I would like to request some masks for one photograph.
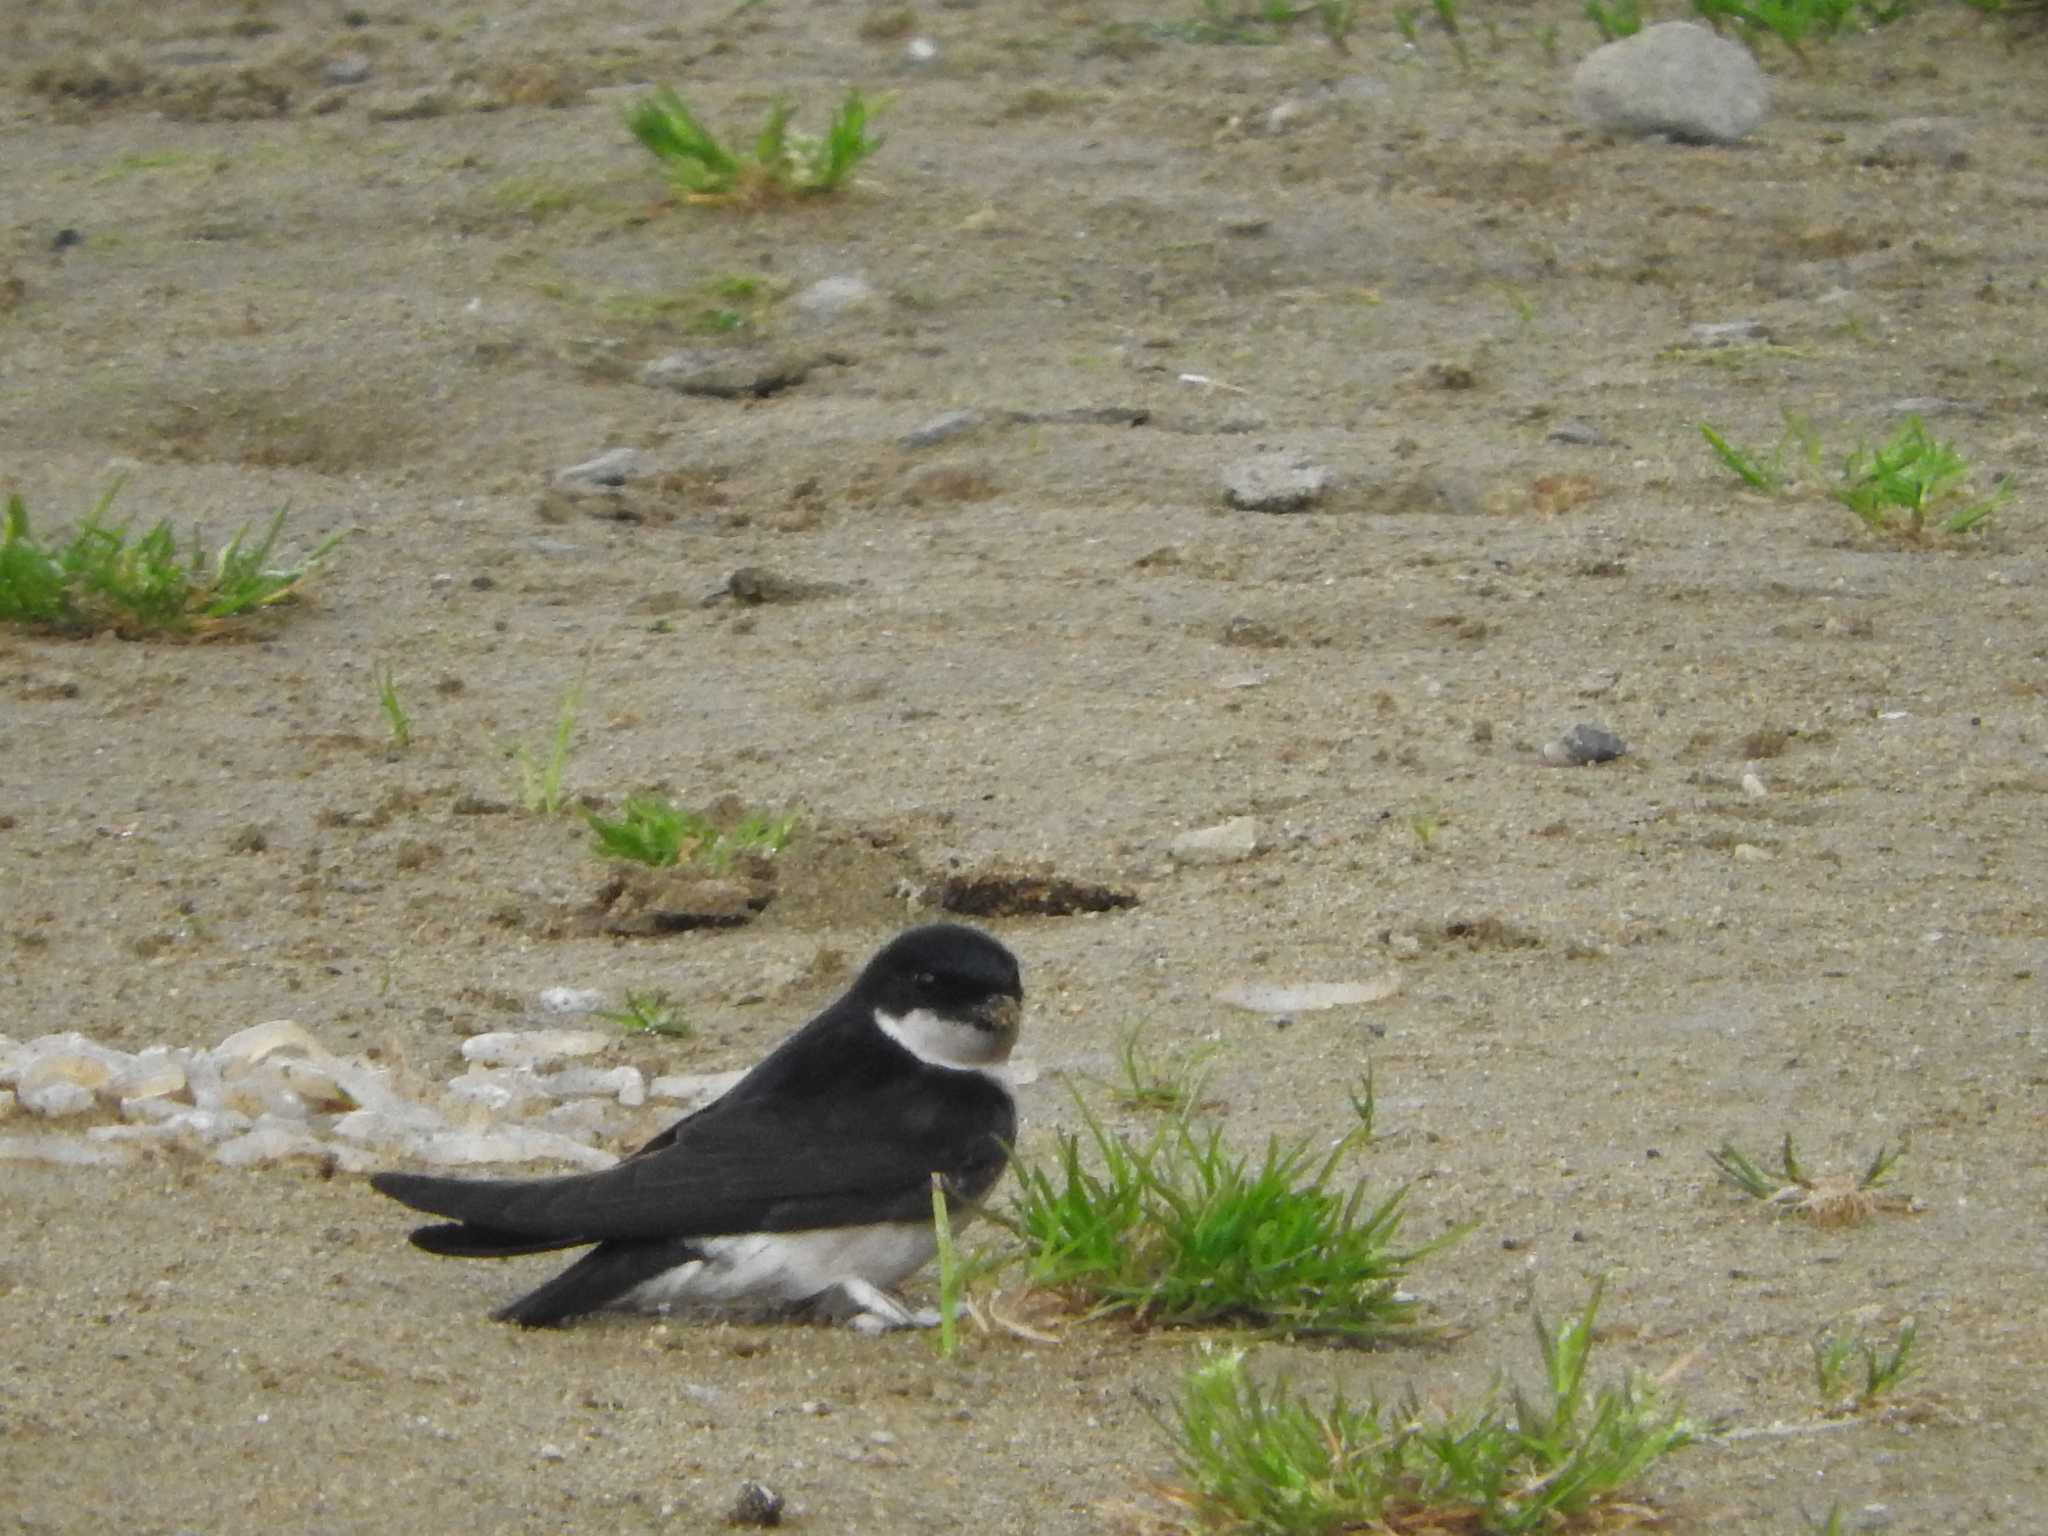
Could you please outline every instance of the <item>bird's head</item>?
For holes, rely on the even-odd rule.
[[[981,931],[958,924],[942,923],[916,927],[898,936],[875,956],[855,983],[852,998],[867,1007],[880,1030],[926,1063],[961,1070],[976,1070],[999,1064],[1008,1058],[1019,1032],[1023,995],[1018,961],[1007,947]]]

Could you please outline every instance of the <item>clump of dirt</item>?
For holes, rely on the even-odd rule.
[[[589,922],[594,931],[619,936],[658,936],[708,928],[735,928],[749,922],[773,902],[777,888],[773,879],[741,874],[720,875],[679,868],[659,869],[620,866],[598,889],[589,908]]]
[[[1047,865],[1016,867],[993,866],[944,876],[931,894],[936,906],[947,912],[974,917],[1066,916],[1112,911],[1137,905],[1137,895],[1127,888],[1060,875]]]

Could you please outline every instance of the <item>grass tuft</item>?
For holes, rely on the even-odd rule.
[[[1899,21],[1912,13],[1915,0],[1692,0],[1693,11],[1717,30],[1730,23],[1753,52],[1765,37],[1774,37],[1801,61],[1806,63],[1805,45],[1811,41],[1832,39],[1857,22],[1871,30]]]
[[[1873,530],[1918,538],[1930,526],[1944,534],[1962,534],[1980,526],[2011,497],[2012,478],[2003,478],[1987,497],[1972,497],[1969,462],[1950,444],[1934,438],[1917,415],[1908,417],[1889,440],[1876,448],[1858,447],[1845,462],[1842,481],[1832,494]]]
[[[1029,1283],[1063,1295],[1093,1315],[1127,1312],[1142,1322],[1186,1326],[1231,1322],[1279,1333],[1367,1338],[1410,1328],[1414,1304],[1397,1289],[1411,1264],[1463,1234],[1458,1231],[1420,1247],[1397,1248],[1405,1189],[1369,1205],[1363,1183],[1346,1195],[1334,1186],[1337,1164],[1366,1132],[1357,1126],[1317,1165],[1306,1141],[1287,1145],[1274,1138],[1258,1160],[1231,1154],[1217,1128],[1199,1130],[1178,1117],[1141,1144],[1109,1133],[1083,1106],[1094,1159],[1084,1159],[1084,1137],[1062,1131],[1051,1165],[1017,1164],[1018,1187],[1010,1214],[994,1217],[1025,1244]]]
[[[1186,1115],[1212,1103],[1204,1098],[1209,1063],[1219,1051],[1213,1044],[1172,1058],[1156,1055],[1144,1045],[1142,1028],[1133,1027],[1124,1034],[1117,1049],[1118,1076],[1105,1085],[1112,1100],[1121,1108]]]
[[[580,689],[572,686],[563,696],[546,759],[538,759],[525,744],[516,745],[512,754],[518,777],[519,804],[531,814],[555,815],[567,804],[564,781],[571,750],[575,719],[580,700]]]
[[[719,871],[729,867],[736,858],[746,855],[771,856],[785,847],[798,821],[795,813],[775,818],[762,813],[749,813],[729,829],[720,829],[707,815],[677,806],[663,795],[647,794],[628,796],[621,816],[612,820],[587,811],[586,819],[596,836],[597,851],[607,856],[664,868],[687,862]]]
[[[2010,475],[2000,480],[1987,496],[1974,495],[1969,461],[1952,445],[1935,438],[1918,416],[1911,416],[1879,447],[1860,446],[1849,454],[1830,495],[1847,507],[1871,530],[1914,541],[1931,532],[1956,536],[1977,529],[2010,499],[2014,488]],[[1753,490],[1776,496],[1791,486],[1787,457],[1796,445],[1817,474],[1822,452],[1818,435],[1807,421],[1788,412],[1786,434],[1768,456],[1735,446],[1710,424],[1698,423],[1698,430],[1721,463]]]
[[[1747,1195],[1777,1209],[1802,1215],[1817,1225],[1850,1225],[1862,1222],[1882,1208],[1911,1209],[1907,1198],[1884,1191],[1904,1150],[1881,1146],[1860,1174],[1841,1173],[1811,1174],[1799,1163],[1790,1131],[1783,1138],[1779,1169],[1774,1173],[1763,1168],[1730,1142],[1708,1155],[1723,1178]]]
[[[341,542],[343,534],[332,535],[294,566],[277,568],[270,564],[286,515],[281,509],[253,542],[246,524],[208,563],[195,529],[189,553],[182,555],[168,519],[139,535],[105,520],[120,484],[115,483],[65,541],[45,544],[33,534],[22,497],[10,494],[0,521],[0,620],[73,634],[111,631],[129,637],[205,633],[291,598],[316,566]]]
[[[1786,490],[1792,482],[1788,461],[1794,448],[1798,449],[1810,468],[1817,470],[1822,453],[1817,432],[1804,417],[1788,411],[1785,415],[1785,432],[1768,457],[1747,451],[1732,444],[1715,428],[1705,423],[1697,424],[1700,433],[1722,464],[1754,490],[1767,495],[1776,495]]]
[[[626,120],[632,134],[661,161],[684,200],[695,202],[764,201],[832,193],[843,185],[858,164],[879,149],[883,141],[868,132],[873,110],[858,90],[850,90],[819,138],[790,132],[795,107],[780,98],[773,104],[749,151],[741,153],[720,139],[672,88],[663,88],[633,106]]]
[[[1611,4],[1599,0],[1585,0],[1584,15],[1595,27],[1604,42],[1610,43],[1625,37],[1634,35],[1641,30],[1644,20],[1640,0],[1611,0]]]
[[[1868,1408],[1920,1370],[1914,1355],[1917,1338],[1917,1322],[1909,1316],[1889,1345],[1881,1345],[1847,1330],[1824,1332],[1813,1344],[1816,1379],[1821,1394],[1837,1411],[1852,1412]],[[1852,1385],[1857,1361],[1863,1365],[1861,1385]]]
[[[1625,1492],[1661,1457],[1690,1443],[1694,1434],[1680,1409],[1664,1405],[1648,1385],[1631,1378],[1590,1390],[1586,1375],[1601,1294],[1597,1285],[1585,1308],[1554,1331],[1536,1319],[1544,1367],[1544,1387],[1535,1394],[1495,1389],[1476,1408],[1449,1413],[1426,1407],[1412,1394],[1395,1403],[1335,1401],[1320,1408],[1283,1382],[1263,1389],[1246,1370],[1242,1351],[1216,1352],[1187,1376],[1179,1403],[1160,1421],[1175,1454],[1179,1481],[1161,1492],[1180,1514],[1174,1522],[1181,1530],[1307,1536],[1354,1530],[1414,1536],[1424,1533],[1516,1533],[1598,1528],[1606,1531],[1655,1520],[1655,1514]]]

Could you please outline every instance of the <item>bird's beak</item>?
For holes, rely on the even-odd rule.
[[[993,1055],[997,1060],[1007,1055],[1017,1039],[1021,1023],[1022,999],[1006,995],[996,995],[975,1009],[971,1018],[975,1026],[989,1035]]]

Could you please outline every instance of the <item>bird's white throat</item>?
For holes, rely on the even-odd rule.
[[[966,1022],[950,1020],[926,1008],[916,1008],[899,1016],[877,1008],[873,1014],[875,1024],[885,1035],[926,1064],[955,1070],[976,1071],[1006,1086],[1006,1080],[998,1069],[1007,1057],[1013,1035],[995,1033]]]

